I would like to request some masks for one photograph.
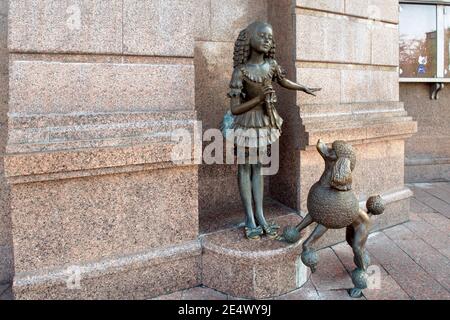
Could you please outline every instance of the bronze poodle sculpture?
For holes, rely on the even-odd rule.
[[[313,247],[314,243],[326,233],[328,229],[340,229],[346,227],[346,240],[353,250],[355,263],[357,267],[352,273],[352,280],[355,288],[349,290],[349,295],[355,298],[362,296],[362,290],[367,288],[367,279],[366,270],[371,263],[365,247],[371,225],[370,216],[383,214],[384,210],[384,204],[380,196],[370,197],[367,202],[367,213],[359,207],[359,202],[352,190],[352,173],[356,164],[356,156],[351,145],[343,141],[335,141],[330,148],[320,140],[317,144],[317,149],[325,161],[325,170],[319,181],[313,185],[309,193],[307,201],[308,214],[298,226],[285,228],[283,235],[278,239],[293,243],[299,240],[301,231],[313,223],[317,223],[316,228],[303,244],[303,251],[301,257],[304,264],[309,267],[313,273],[317,270],[318,256]]]

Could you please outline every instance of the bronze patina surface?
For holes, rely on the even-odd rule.
[[[223,129],[233,131],[233,139],[239,159],[239,154],[243,155],[244,163],[238,163],[238,180],[240,192],[246,214],[245,231],[247,239],[258,239],[265,234],[272,238],[276,237],[278,226],[267,222],[263,210],[263,187],[264,187],[261,162],[259,158],[254,161],[250,160],[249,154],[259,154],[270,152],[270,146],[279,139],[283,122],[275,107],[277,99],[273,86],[274,81],[282,87],[291,90],[297,90],[313,95],[320,88],[309,88],[286,79],[284,71],[275,59],[275,43],[271,24],[260,22],[254,22],[241,32],[235,43],[234,54],[234,69],[230,85],[229,96],[231,100],[230,107],[231,111],[225,116]],[[254,201],[255,213],[253,208]]]
[[[325,161],[325,169],[319,181],[311,188],[308,196],[307,205],[309,213],[298,226],[286,228],[283,234],[279,239],[294,243],[300,239],[300,232],[314,222],[318,225],[303,244],[302,260],[304,264],[311,268],[311,272],[315,272],[318,262],[318,255],[313,247],[314,243],[330,229],[346,228],[346,241],[352,247],[354,255],[354,261],[357,267],[352,273],[352,280],[355,287],[348,292],[353,297],[361,297],[363,289],[367,289],[367,278],[366,271],[371,262],[365,247],[371,225],[370,216],[383,214],[384,210],[384,204],[380,196],[370,197],[366,204],[367,212],[359,208],[358,201],[352,189],[352,173],[356,164],[356,155],[351,145],[343,141],[335,141],[330,149],[323,141],[319,140],[316,148]]]

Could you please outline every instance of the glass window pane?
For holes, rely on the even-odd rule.
[[[445,47],[444,60],[444,71],[445,77],[450,78],[450,6],[446,6],[445,17],[445,42],[444,49]]]
[[[400,76],[406,78],[435,78],[437,75],[437,5],[401,4],[400,21]]]

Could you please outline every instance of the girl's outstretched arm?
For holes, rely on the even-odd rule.
[[[308,94],[315,96],[315,93],[313,93],[321,90],[321,88],[310,88],[296,83],[285,78],[283,79],[281,79],[278,83],[283,87],[287,89],[292,90],[302,91]]]

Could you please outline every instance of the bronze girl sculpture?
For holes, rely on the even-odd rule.
[[[243,150],[244,163],[238,163],[238,180],[240,193],[246,213],[245,234],[247,238],[257,240],[264,234],[271,238],[276,238],[279,227],[266,221],[263,210],[263,185],[262,165],[258,158],[255,162],[249,159],[251,153],[260,155],[265,152],[270,152],[270,146],[278,140],[281,134],[281,128],[283,121],[275,109],[276,95],[271,83],[275,81],[284,88],[292,90],[298,90],[313,95],[320,88],[310,88],[293,82],[285,78],[285,73],[275,60],[275,44],[271,25],[263,22],[254,22],[241,32],[235,44],[234,53],[234,70],[230,84],[231,114],[226,115],[224,121],[224,129],[233,129],[233,140],[238,154]],[[256,215],[254,215],[252,200],[254,200]]]

